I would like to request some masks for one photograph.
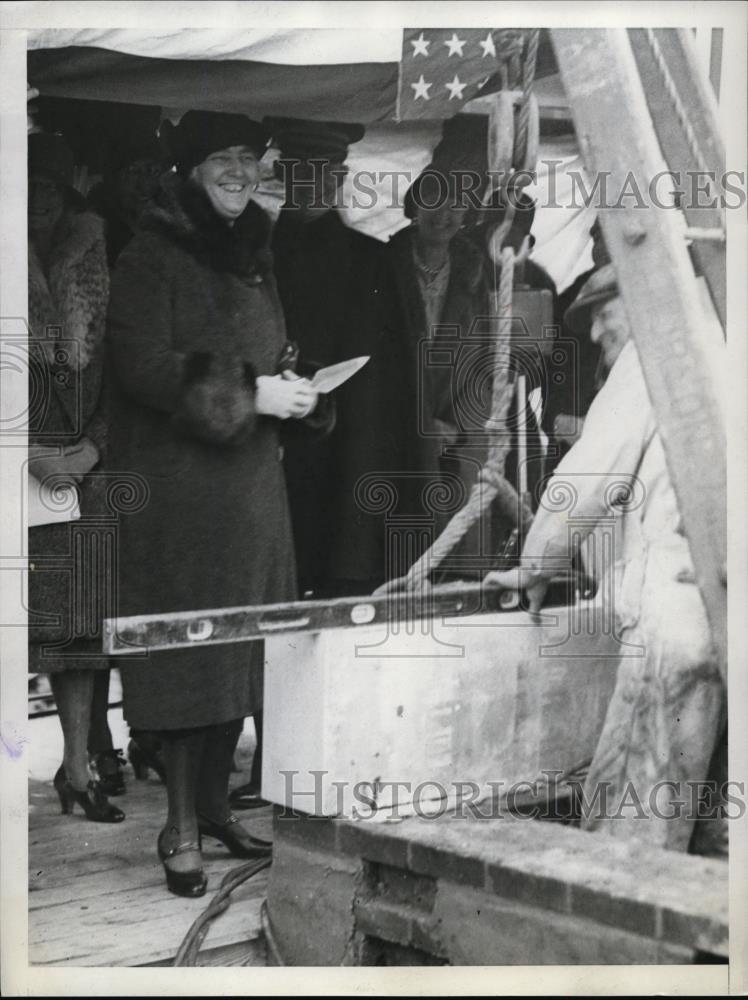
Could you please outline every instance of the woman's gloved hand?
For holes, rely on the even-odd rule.
[[[318,394],[311,386],[309,380],[300,378],[291,371],[285,371],[281,374],[273,376],[261,376],[256,379],[256,390],[255,405],[258,413],[277,417],[281,419],[302,419],[310,414],[317,405]]]

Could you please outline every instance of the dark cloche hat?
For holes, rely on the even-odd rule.
[[[62,188],[73,190],[74,168],[74,156],[68,144],[61,134],[38,132],[28,135],[28,174],[43,173],[53,178]]]
[[[365,132],[364,126],[356,123],[311,121],[303,119],[276,117],[269,117],[263,120],[272,135],[273,144],[279,148],[283,159],[296,160],[323,159],[331,162],[342,163],[346,158],[350,145],[361,140]]]
[[[138,161],[150,161],[163,165],[165,169],[172,165],[164,143],[160,142],[158,135],[161,119],[161,109],[157,106],[133,105],[119,105],[107,125],[102,152],[102,167],[105,174],[112,175]]]
[[[191,110],[185,113],[176,127],[165,121],[162,126],[162,136],[167,143],[171,153],[171,161],[175,164],[180,175],[184,176],[195,166],[203,162],[211,153],[233,146],[243,145],[251,148],[259,160],[267,146],[268,134],[264,126],[241,114]]]
[[[150,161],[160,164],[166,169],[171,165],[171,159],[164,143],[160,142],[155,132],[151,134],[122,136],[114,139],[108,148],[105,159],[105,168],[107,173],[114,173],[139,161]]]
[[[617,296],[619,292],[614,266],[610,262],[594,272],[582,287],[574,302],[570,305],[565,314],[565,320],[571,330],[578,334],[588,333],[591,324],[590,315],[592,307],[597,304]]]

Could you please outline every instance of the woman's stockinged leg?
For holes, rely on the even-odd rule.
[[[233,757],[243,725],[243,718],[226,723],[212,726],[207,729],[196,799],[199,829],[204,836],[210,837],[224,844],[234,857],[253,858],[269,856],[271,843],[255,838],[231,813],[228,800],[228,788]]]
[[[195,808],[197,782],[205,739],[206,728],[165,731],[161,734],[163,750],[166,766],[168,809],[167,820],[161,840],[162,847],[168,851],[186,843],[194,843],[197,850],[182,852],[169,858],[169,866],[175,871],[189,871],[199,867],[198,836],[197,818]]]
[[[94,755],[113,750],[112,738],[108,723],[108,709],[110,674],[110,670],[98,670],[93,673],[93,686],[88,743],[89,754]]]
[[[220,824],[225,823],[230,815],[228,800],[228,791],[233,759],[243,727],[243,718],[207,727],[196,790],[196,804],[198,813],[205,818]]]
[[[93,670],[69,670],[50,674],[50,683],[56,702],[64,739],[63,764],[68,778],[76,790],[84,792],[91,777],[88,764],[88,754],[87,750],[94,679]]]

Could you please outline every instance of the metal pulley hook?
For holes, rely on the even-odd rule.
[[[516,206],[514,201],[510,199],[507,208],[504,218],[501,223],[494,228],[487,241],[487,251],[492,262],[498,267],[501,263],[501,257],[503,245],[513,224],[516,210]]]

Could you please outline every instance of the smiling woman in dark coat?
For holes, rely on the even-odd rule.
[[[295,598],[295,571],[279,439],[282,420],[306,418],[318,401],[308,381],[274,374],[286,333],[267,254],[268,221],[250,198],[257,185],[265,136],[261,126],[240,115],[188,112],[171,135],[177,171],[156,209],[120,257],[112,281],[109,328],[113,381],[111,467],[142,475],[149,489],[148,503],[121,523],[119,614],[134,615],[285,601]],[[125,716],[132,727],[161,731],[165,741],[169,814],[157,846],[171,891],[196,896],[206,891],[197,836],[213,835],[239,856],[250,857],[263,851],[228,810],[227,791],[232,759],[244,717],[258,707],[261,696],[262,645],[230,644],[160,652],[126,663],[123,674]]]

